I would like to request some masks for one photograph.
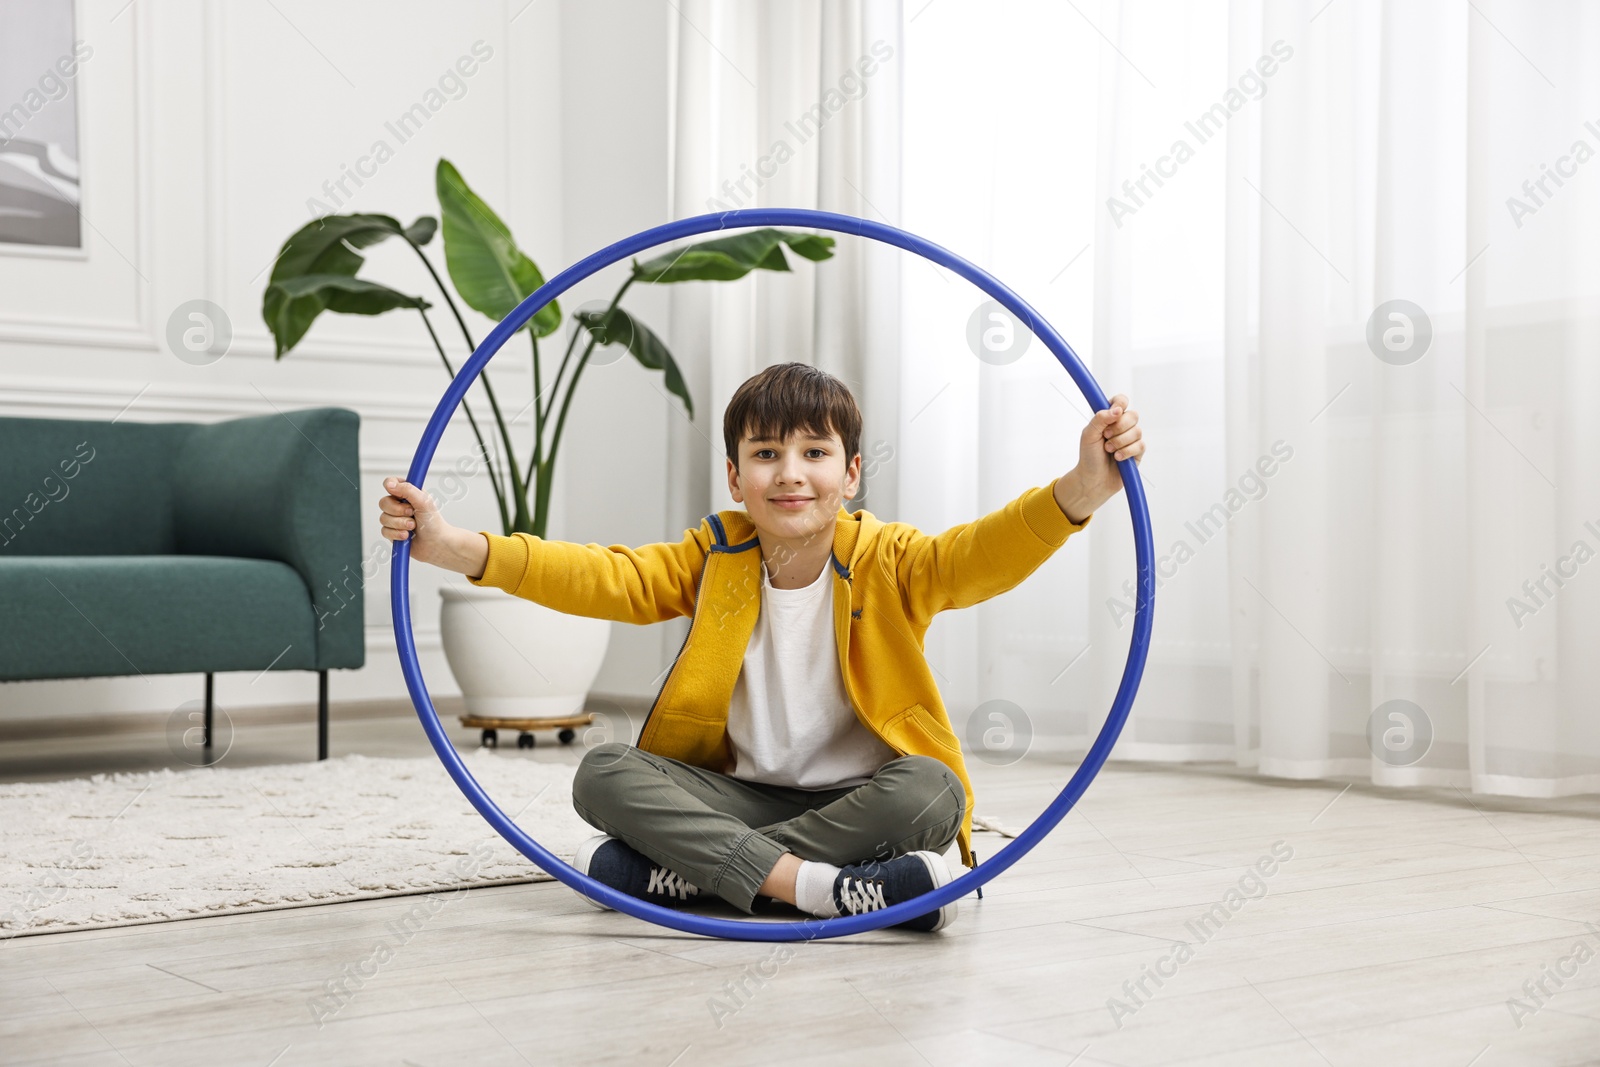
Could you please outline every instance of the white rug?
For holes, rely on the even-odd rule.
[[[172,769],[0,787],[0,937],[137,924],[232,912],[264,910],[500,884],[553,880],[498,835],[468,802],[437,758],[391,759],[351,755],[322,761],[250,768]],[[573,767],[513,757],[480,748],[464,755],[469,770],[504,812],[553,854],[570,863],[579,843],[596,833],[571,806]]]

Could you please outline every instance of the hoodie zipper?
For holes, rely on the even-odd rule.
[[[709,551],[702,564],[702,568],[691,613],[691,622],[684,639],[664,680],[640,728],[639,740],[642,741],[647,725],[657,706],[665,689],[671,678],[692,634],[694,625],[698,618],[698,604],[705,582],[705,574],[711,557]]]
[[[907,755],[885,739],[874,725],[869,723],[859,710],[859,704],[851,687],[847,660],[845,656],[845,650],[842,646],[837,651],[841,676],[853,713],[858,721],[884,745],[899,756]],[[846,616],[845,631],[849,632],[849,597],[846,601]],[[849,590],[853,592],[853,578],[847,574],[844,578]]]

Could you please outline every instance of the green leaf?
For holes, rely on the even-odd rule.
[[[632,268],[634,280],[658,283],[669,283],[693,280],[735,280],[756,269],[786,271],[790,269],[782,249],[785,244],[794,252],[809,260],[818,261],[832,257],[833,237],[768,228],[764,228],[747,233],[719,238],[664,253]]]
[[[436,189],[441,207],[442,231],[447,269],[458,292],[468,305],[492,319],[501,320],[545,282],[537,266],[518,248],[507,226],[465,183],[454,165],[441,157],[436,170]],[[557,301],[552,301],[533,316],[530,324],[536,337],[546,336],[560,328],[561,312]]]
[[[415,222],[405,230],[405,234],[412,243],[420,247],[428,244],[436,232],[438,225],[437,221],[431,216],[420,216]]]
[[[263,313],[279,347],[274,358],[279,358],[301,340],[316,316],[324,310],[350,314],[376,315],[398,308],[425,309],[430,306],[426,301],[369,281],[344,274],[330,273],[301,275],[270,283],[263,297]]]
[[[404,230],[393,217],[376,214],[332,215],[307,223],[283,244],[263,296],[262,315],[274,337],[276,358],[280,358],[300,341],[322,310],[342,310],[325,299],[321,291],[327,283],[303,285],[297,283],[300,278],[353,278],[365,261],[359,250],[395,236],[403,236],[423,245],[430,239],[437,223],[430,216],[423,216]],[[371,301],[339,297],[335,302],[365,306]],[[390,307],[417,306],[412,304],[391,303]],[[376,314],[380,311],[356,311],[363,314]]]
[[[390,216],[373,214],[352,214],[327,216],[307,223],[284,243],[269,280],[276,281],[305,274],[326,273],[355,274],[365,259],[356,251],[405,232],[397,221]],[[423,224],[420,218],[413,228]]]
[[[574,316],[584,328],[588,329],[600,345],[623,345],[645,368],[665,371],[665,383],[669,391],[682,398],[691,421],[693,417],[692,398],[679,368],[667,347],[652,330],[618,306],[607,313],[602,310],[577,311]]]

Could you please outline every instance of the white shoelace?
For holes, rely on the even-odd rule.
[[[883,884],[879,881],[845,876],[840,891],[840,901],[842,908],[852,915],[888,907],[884,897]]]
[[[659,893],[685,900],[690,896],[698,894],[699,888],[689,883],[674,871],[664,867],[652,866],[646,893]]]

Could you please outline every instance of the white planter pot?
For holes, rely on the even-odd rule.
[[[464,696],[467,715],[499,718],[547,717],[581,713],[607,649],[611,630],[611,621],[566,614],[493,587],[441,587],[441,639],[447,662]]]

